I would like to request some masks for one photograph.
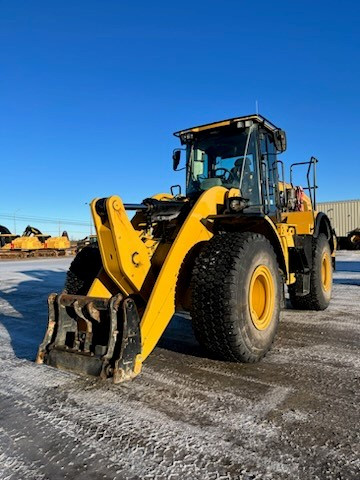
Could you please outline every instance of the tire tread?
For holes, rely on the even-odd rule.
[[[242,339],[236,332],[236,320],[233,313],[236,306],[236,291],[237,287],[236,278],[242,265],[242,261],[247,253],[250,244],[261,241],[276,261],[276,255],[270,243],[263,235],[250,232],[239,233],[233,232],[214,236],[203,248],[195,263],[191,285],[192,296],[191,309],[191,314],[195,336],[201,345],[217,355],[227,360],[239,362],[252,363],[259,360],[265,355],[267,350],[260,354],[256,354],[250,350]]]
[[[316,311],[325,310],[328,306],[329,302],[324,297],[321,290],[321,270],[316,268],[318,255],[322,255],[324,242],[324,241],[328,242],[326,236],[322,233],[318,237],[313,239],[312,249],[313,261],[313,267],[310,274],[310,290],[309,294],[302,296],[297,296],[295,284],[289,286],[289,295],[291,304],[295,309],[302,310],[311,310]]]
[[[98,246],[94,244],[86,246],[76,255],[69,268],[66,278],[64,288],[64,293],[79,295],[86,295],[92,283],[99,271],[102,265],[101,258]]]

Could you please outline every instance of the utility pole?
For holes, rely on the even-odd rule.
[[[15,210],[13,214],[14,230],[14,234],[16,234],[16,213],[22,209],[20,207],[19,209]]]
[[[89,225],[90,235],[92,235],[92,220],[91,209],[90,212],[90,220]],[[84,204],[89,206],[89,203],[88,202],[84,202],[86,203]]]

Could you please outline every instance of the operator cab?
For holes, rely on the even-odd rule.
[[[214,186],[222,186],[229,189],[235,188],[240,190],[240,196],[246,200],[247,208],[251,207],[263,210],[265,205],[266,214],[276,209],[277,202],[275,193],[278,180],[277,167],[277,153],[285,151],[286,147],[285,133],[263,117],[259,115],[244,116],[191,128],[177,132],[173,135],[179,137],[186,150],[186,193],[188,197],[196,196]],[[180,160],[180,150],[175,150],[173,157],[175,170]]]

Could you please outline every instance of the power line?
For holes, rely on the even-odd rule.
[[[89,222],[86,222],[82,220],[71,220],[58,218],[52,219],[51,218],[22,215],[16,215],[16,220],[22,221],[29,222],[27,221],[43,223],[58,224],[60,223],[64,225],[87,226],[89,226]],[[13,214],[6,214],[0,213],[0,218],[8,219],[9,220],[13,220],[15,215]]]
[[[80,231],[71,229],[70,233],[71,232],[73,235],[74,233],[81,234],[86,234],[86,236],[89,232],[88,230]],[[48,230],[48,229],[42,234],[49,234],[53,233],[57,234],[58,232],[58,230]],[[57,236],[56,234],[55,236]]]

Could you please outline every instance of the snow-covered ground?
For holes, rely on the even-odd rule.
[[[46,298],[51,291],[61,291],[70,258],[0,262],[0,479],[24,480],[29,479],[173,479],[360,479],[360,303],[360,252],[339,252],[333,298],[329,309],[323,312],[300,312],[290,309],[283,312],[281,325],[273,349],[260,364],[244,365],[221,362],[207,357],[193,337],[189,320],[179,316],[174,318],[156,349],[146,362],[142,374],[133,382],[115,386],[111,383],[78,376],[33,363],[47,320]]]

